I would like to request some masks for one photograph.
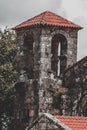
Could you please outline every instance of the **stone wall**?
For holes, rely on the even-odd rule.
[[[37,27],[39,28],[35,27],[37,28],[25,29],[17,30],[17,51],[16,62],[17,70],[19,71],[23,69],[24,69],[28,70],[32,65],[30,61],[31,55],[30,58],[28,54],[25,55],[24,52],[24,37],[28,35],[30,35],[32,36],[34,41],[33,44],[33,54],[34,74],[35,78],[39,78],[38,76],[40,76],[40,78],[45,78],[48,74],[48,71],[51,71],[51,60],[52,56],[51,49],[52,39],[55,35],[59,34],[65,37],[65,38],[67,42],[67,50],[65,55],[66,59],[66,67],[65,69],[71,66],[75,63],[76,63],[77,59],[77,30],[61,28],[61,29],[57,27],[42,27],[44,28]],[[61,69],[62,71],[64,67],[62,67],[64,63],[65,62],[61,63]],[[63,52],[65,44],[64,46],[63,44],[62,52]],[[27,50],[26,53],[28,52]]]
[[[20,82],[22,81],[16,83],[15,85],[16,95],[15,108],[14,117],[15,115],[15,120],[16,124],[15,129],[22,130],[24,130],[26,126],[30,124],[38,117],[39,105],[39,93],[38,95],[39,91],[38,93],[39,87],[38,89],[39,84],[38,86],[38,81],[33,79],[29,79],[31,80],[27,80],[23,82]]]
[[[19,73],[22,71],[20,70],[25,70],[28,76],[30,74],[30,72],[27,71],[32,68],[33,65],[33,73],[34,77],[31,77],[31,79],[35,78],[39,78],[39,72],[40,56],[40,47],[39,42],[40,44],[39,40],[40,42],[40,29],[35,28],[34,30],[32,29],[26,29],[18,30],[17,33],[17,55],[15,59],[15,64],[16,68]],[[29,55],[28,47],[26,45],[26,49],[24,45],[25,45],[24,39],[27,35],[28,37],[30,34],[33,38],[33,44],[32,42],[33,46],[33,51],[32,49],[33,53],[33,58],[32,55]],[[32,74],[32,71],[31,73]]]
[[[69,115],[82,115],[87,116],[87,103],[86,105],[87,101],[87,57],[84,58],[65,71],[64,78],[64,86],[68,88],[68,96],[70,99],[71,108],[70,106],[69,108],[68,106],[67,111],[70,111],[71,114]]]
[[[19,73],[18,81],[15,85],[17,101],[15,108],[16,119],[17,123],[19,119],[20,130],[24,129],[27,124],[27,121],[31,123],[38,115],[39,112],[48,112],[54,114],[61,114],[66,112],[67,107],[66,103],[67,103],[69,108],[69,104],[70,105],[67,99],[69,99],[67,93],[67,88],[62,87],[62,81],[60,77],[52,70],[52,65],[57,67],[58,63],[57,62],[52,64],[52,40],[54,36],[59,36],[59,42],[61,42],[61,53],[60,57],[58,57],[60,61],[61,59],[60,68],[60,73],[63,73],[65,69],[72,65],[76,63],[77,55],[77,30],[67,28],[49,27],[45,26],[47,27],[34,27],[21,29],[17,30],[17,55],[15,59],[15,64],[16,68]],[[66,57],[66,63],[61,61]],[[65,40],[67,46],[66,51],[65,48]],[[65,39],[64,41],[61,37],[61,36]],[[56,44],[55,42],[54,40],[54,44]],[[58,42],[57,45],[58,47]],[[55,53],[55,48],[54,51]],[[17,117],[19,118],[18,120]]]
[[[64,70],[64,64],[66,64],[66,68],[65,69],[71,66],[76,63],[77,59],[77,30],[69,29],[65,28],[67,29],[54,28],[48,27],[44,28],[41,29],[40,42],[40,49],[41,53],[40,60],[40,78],[46,78],[47,76],[48,71],[52,71],[51,65],[52,65],[51,61],[52,55],[51,48],[52,50],[52,39],[55,35],[59,34],[63,36],[63,38],[64,36],[67,42],[67,50],[65,55],[66,59],[66,63],[62,62],[62,60],[60,57],[61,62],[60,69],[63,70]],[[62,51],[64,51],[65,47],[64,49],[65,45],[63,45]],[[57,65],[55,65],[55,63],[54,61],[54,66],[59,66],[58,65],[58,62]],[[62,41],[61,40],[61,44],[64,44]],[[63,73],[62,70],[61,73]],[[57,56],[56,59],[58,58]]]

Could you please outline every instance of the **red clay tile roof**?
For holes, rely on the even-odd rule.
[[[56,118],[62,122],[64,122],[62,123],[66,125],[73,130],[87,130],[87,117],[83,117],[69,116],[55,116]]]
[[[78,29],[78,30],[83,28],[81,27],[80,26],[75,24],[70,21],[69,21],[66,19],[54,13],[49,11],[46,11],[42,13],[24,22],[20,24],[13,28],[14,29],[18,29],[32,26],[39,25],[46,26],[44,25],[51,26],[66,27]]]

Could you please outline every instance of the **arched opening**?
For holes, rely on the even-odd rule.
[[[58,76],[62,76],[63,73],[66,68],[67,62],[67,56],[66,58],[67,52],[67,41],[65,37],[66,36],[64,36],[61,34],[57,34],[53,36],[55,37],[52,38],[51,51],[52,55],[51,62],[51,68],[53,72],[56,72],[54,73]]]
[[[32,79],[34,76],[34,56],[33,52],[34,54],[33,48],[34,44],[32,43],[34,43],[34,39],[32,35],[28,34],[29,35],[24,36],[24,46],[23,44],[24,49],[25,61],[25,70],[29,79]]]

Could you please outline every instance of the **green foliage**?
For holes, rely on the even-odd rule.
[[[10,128],[7,127],[11,122],[11,119],[13,115],[14,101],[14,93],[13,89],[15,81],[16,81],[17,73],[14,68],[13,66],[15,54],[16,54],[16,36],[14,32],[6,28],[4,31],[0,31],[0,130],[6,129],[7,130],[7,128],[10,130]]]

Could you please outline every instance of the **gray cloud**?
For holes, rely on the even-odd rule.
[[[10,27],[15,26],[15,25],[20,23],[42,12],[46,10],[49,10],[54,12],[62,16],[63,16],[68,19],[84,27],[85,28],[81,31],[79,31],[78,44],[78,59],[82,58],[83,56],[87,55],[87,37],[86,39],[87,31],[87,0],[54,0],[25,0],[27,1],[21,0],[0,0],[0,28],[8,25]]]
[[[86,37],[87,33],[87,0],[72,0],[74,1],[70,0],[65,1],[67,0],[63,0],[63,2],[62,6],[63,6],[65,11],[67,15],[65,17],[74,22],[77,24],[81,25],[84,29],[80,30],[78,34],[78,60],[87,55],[87,35]]]
[[[56,12],[60,9],[62,2],[62,0],[61,1],[59,0],[38,0],[38,2],[34,0],[25,0],[27,1],[21,0],[0,0],[0,24],[9,25],[14,24],[26,19],[31,17],[43,11],[48,10],[54,10]]]

